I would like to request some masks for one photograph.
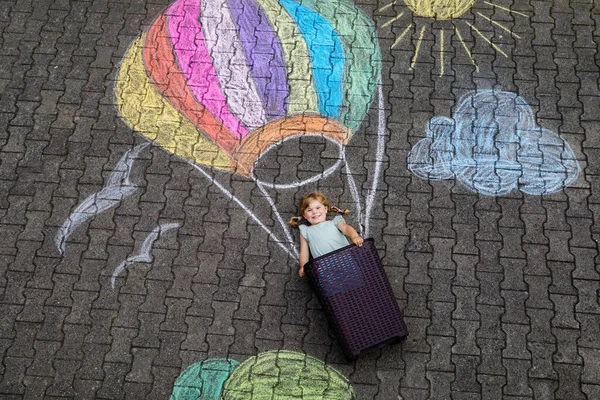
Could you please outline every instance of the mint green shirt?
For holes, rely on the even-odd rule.
[[[340,222],[345,222],[344,218],[340,215],[331,220],[322,222],[316,225],[299,225],[300,232],[307,241],[309,245],[311,255],[314,258],[327,254],[333,251],[346,246],[350,244],[348,238],[339,230],[338,226]]]

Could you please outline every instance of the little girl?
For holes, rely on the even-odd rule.
[[[356,246],[362,246],[363,240],[358,234],[354,228],[347,224],[341,215],[336,216],[333,220],[326,221],[327,212],[331,210],[343,214],[348,214],[350,210],[341,210],[336,207],[330,207],[326,198],[323,194],[316,192],[305,195],[302,198],[299,207],[300,217],[292,217],[289,222],[289,226],[300,229],[300,258],[299,262],[300,266],[299,273],[301,277],[305,277],[304,268],[305,264],[309,261],[309,253],[315,258],[331,252],[350,244],[348,236]],[[298,223],[305,220],[309,225]]]

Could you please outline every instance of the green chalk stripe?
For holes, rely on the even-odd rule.
[[[215,358],[192,364],[185,369],[179,376],[175,382],[170,400],[220,400],[224,383],[239,363],[238,361],[221,358]]]

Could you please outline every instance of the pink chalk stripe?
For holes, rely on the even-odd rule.
[[[249,132],[232,113],[227,105],[225,97],[219,86],[219,81],[207,48],[206,48],[201,26],[198,21],[200,10],[200,0],[178,0],[167,10],[169,36],[172,42],[179,66],[193,94],[200,103],[238,137],[243,137]]]

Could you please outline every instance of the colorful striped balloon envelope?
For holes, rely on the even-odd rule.
[[[178,0],[165,10],[131,46],[120,67],[115,90],[117,106],[122,117],[129,126],[167,150],[192,162],[249,175],[256,160],[271,146],[295,135],[321,135],[344,145],[358,128],[367,113],[380,77],[381,57],[372,23],[358,8],[344,0]]]

